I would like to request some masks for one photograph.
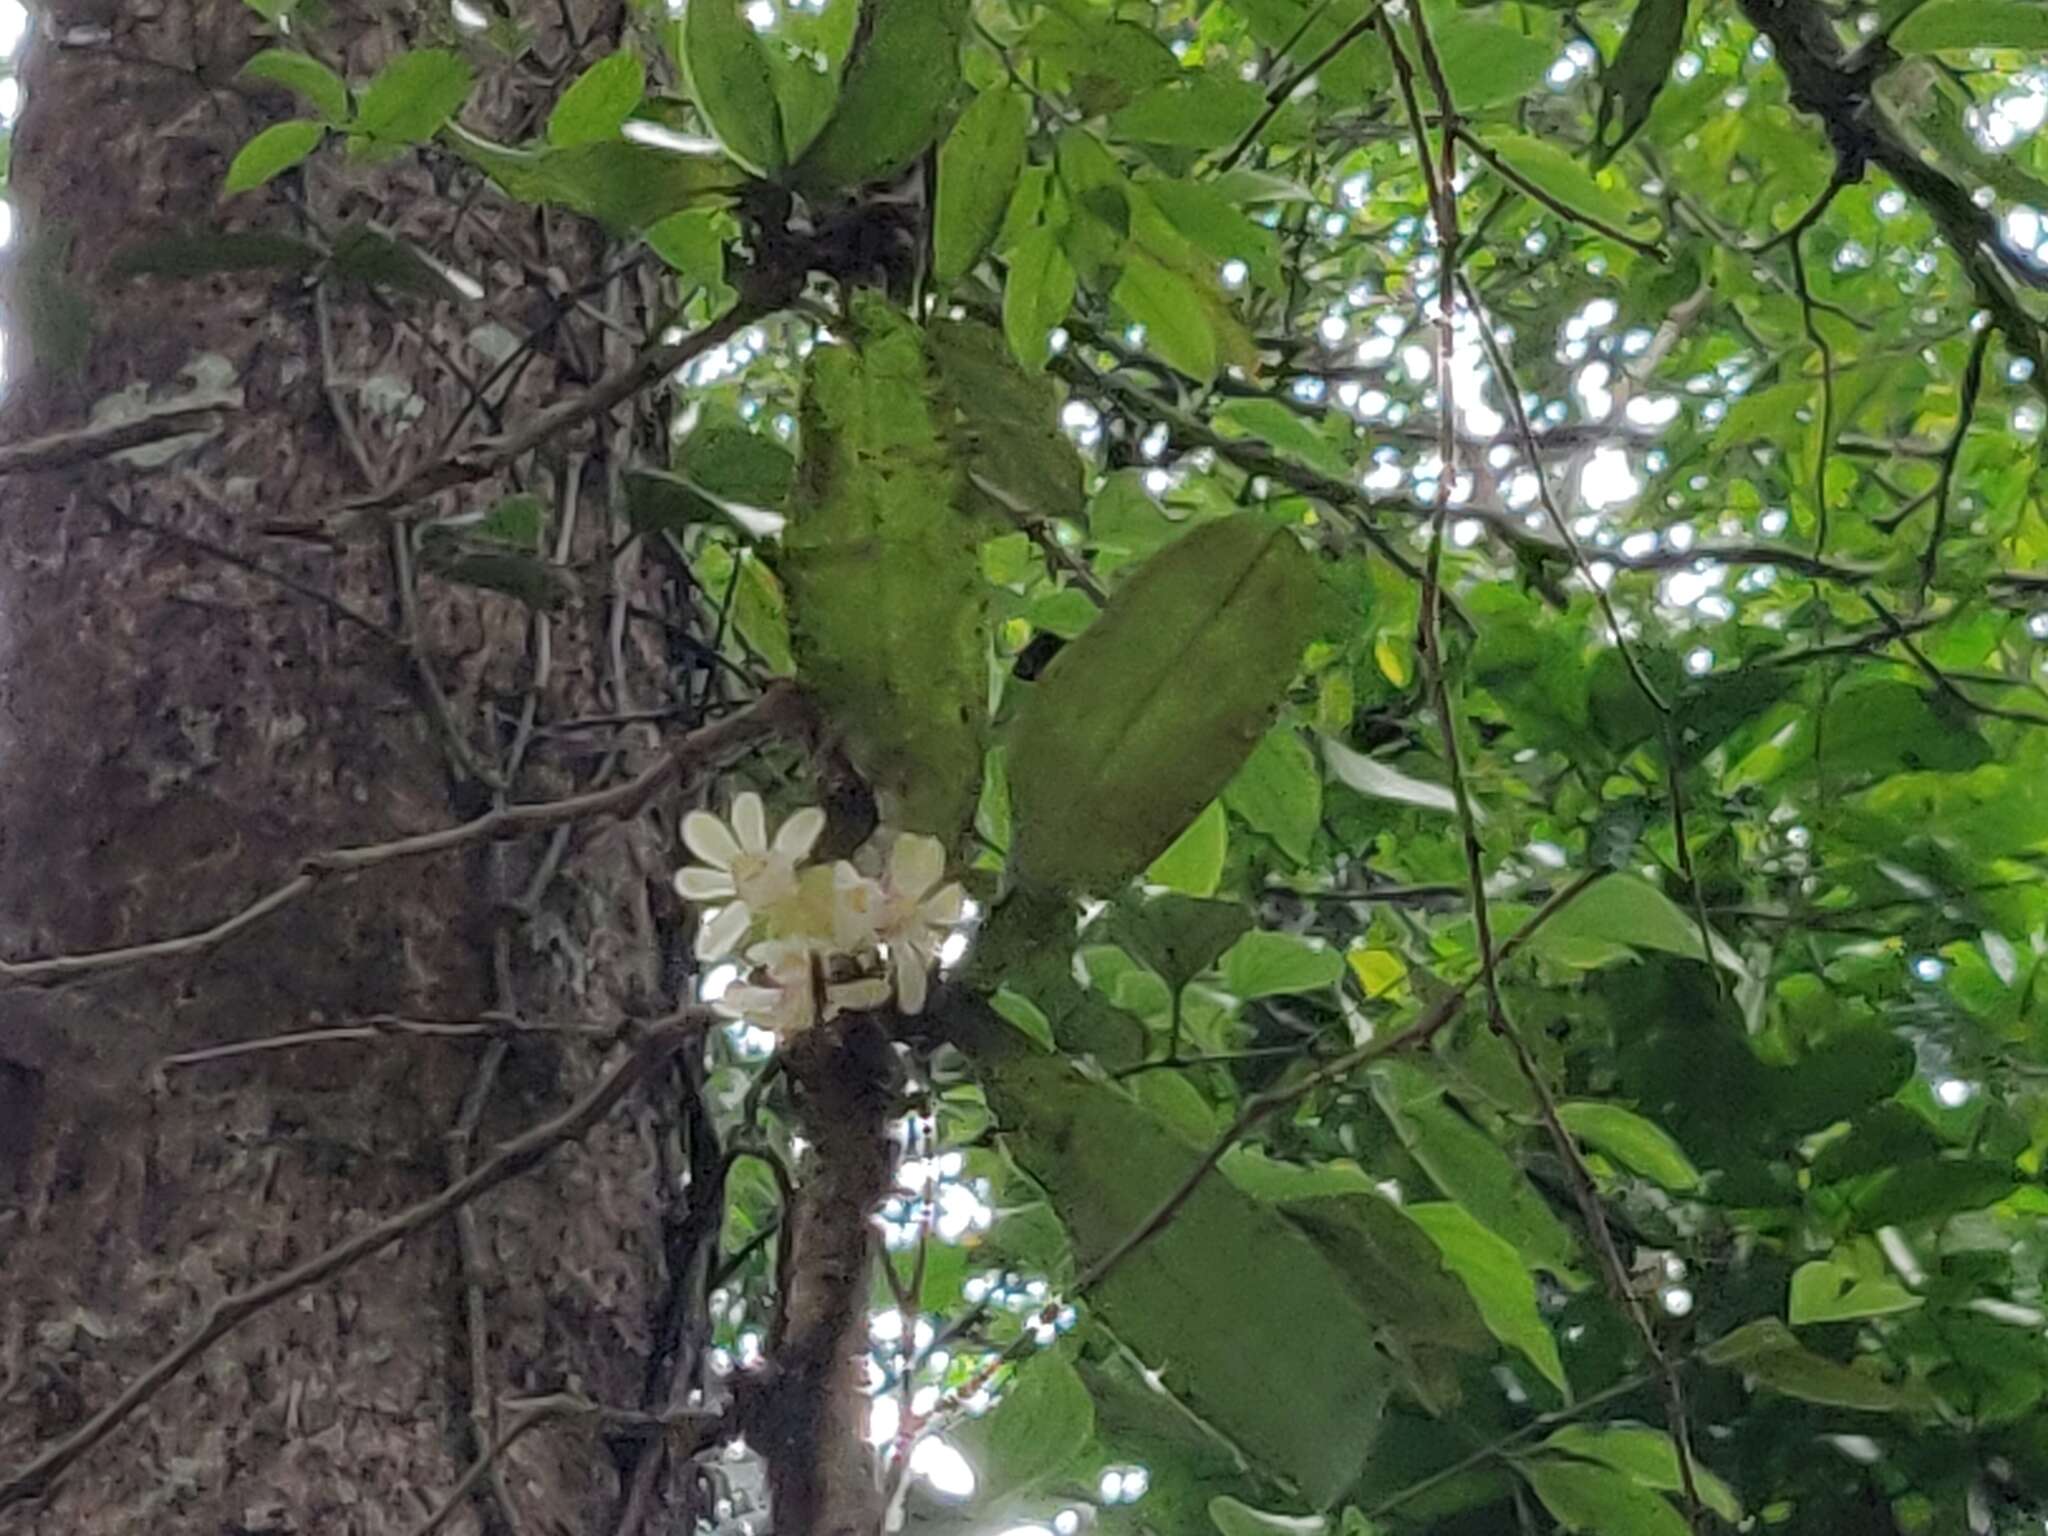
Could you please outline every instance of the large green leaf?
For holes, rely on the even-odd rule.
[[[1065,395],[1053,380],[1019,367],[998,332],[975,321],[935,320],[927,328],[927,346],[934,370],[934,407],[957,462],[967,473],[973,498],[995,500],[990,519],[997,524],[1053,518],[1079,518],[1084,510],[1085,463],[1058,421]]]
[[[781,564],[789,595],[799,675],[846,739],[854,762],[874,786],[893,824],[950,838],[964,828],[972,812],[982,766],[986,684],[986,585],[980,577],[976,524],[960,512],[964,476],[932,408],[932,378],[921,330],[872,295],[857,304],[850,342],[820,347],[809,362],[803,406],[804,463]]]
[[[545,136],[552,145],[567,146],[614,138],[642,99],[645,88],[645,69],[637,53],[622,49],[594,63],[579,76],[557,102],[548,119]]]
[[[474,78],[470,64],[461,55],[445,49],[422,49],[399,54],[383,67],[363,92],[351,130],[375,146],[392,147],[422,143],[436,134],[465,103]]]
[[[1435,30],[1441,66],[1459,111],[1470,113],[1505,102],[1521,100],[1539,87],[1561,50],[1553,27],[1549,36],[1535,36],[1467,11],[1452,16]]]
[[[1283,852],[1298,862],[1307,862],[1322,819],[1322,781],[1313,753],[1296,730],[1283,728],[1268,733],[1223,793],[1226,807],[1258,832],[1272,839]]]
[[[1556,1456],[1533,1456],[1517,1460],[1516,1467],[1563,1530],[1590,1536],[1688,1536],[1688,1524],[1681,1512],[1660,1494],[1643,1486],[1630,1475],[1600,1463]]]
[[[1520,1352],[1560,1393],[1569,1396],[1570,1389],[1554,1338],[1539,1312],[1533,1277],[1512,1245],[1482,1225],[1460,1205],[1424,1201],[1406,1207],[1406,1214],[1437,1244],[1446,1267],[1465,1284],[1489,1329],[1502,1343]]]
[[[679,212],[723,205],[742,182],[740,171],[722,155],[683,153],[639,143],[617,140],[513,150],[451,128],[443,141],[490,176],[506,193],[522,201],[558,205],[593,218],[620,234],[646,229]]]
[[[1227,784],[1250,755],[1294,673],[1312,628],[1316,589],[1314,566],[1291,531],[1255,514],[1206,523],[1151,558],[1113,596],[1098,622],[1057,656],[1019,710],[1010,747],[1009,774],[1015,811],[1014,870],[1028,884],[1108,889],[1148,865]]]
[[[1689,0],[1636,0],[1620,49],[1601,79],[1602,90],[1597,125],[1601,156],[1610,158],[1643,127],[1684,43]]]
[[[1264,92],[1250,83],[1219,78],[1205,73],[1185,73],[1180,77],[1150,87],[1111,117],[1108,125],[1110,136],[1132,142],[1171,145],[1195,149],[1220,149],[1234,145],[1259,117],[1265,106]]]
[[[242,77],[268,81],[292,90],[317,109],[330,125],[339,126],[347,121],[349,114],[349,97],[345,82],[329,68],[309,55],[295,50],[272,48],[255,54],[241,69]]]
[[[1556,143],[1522,133],[1488,133],[1486,143],[1516,176],[1570,212],[1594,219],[1611,228],[1633,233],[1653,233],[1656,226],[1637,222],[1647,208],[1614,170],[1598,174],[1587,169]]]
[[[1213,1174],[1195,1187],[1171,1223],[1117,1266],[1085,1299],[1139,1357],[1165,1364],[1167,1387],[1259,1464],[1294,1483],[1313,1504],[1328,1504],[1354,1479],[1374,1436],[1388,1388],[1387,1366],[1374,1347],[1375,1320],[1323,1252],[1277,1211]],[[1052,1057],[1018,1055],[987,1066],[988,1093],[1013,1158],[1044,1188],[1070,1234],[1077,1264],[1084,1270],[1135,1231],[1193,1168],[1202,1150],[1133,1099]]]
[[[1628,1169],[1650,1179],[1675,1193],[1688,1193],[1698,1188],[1701,1176],[1674,1139],[1660,1127],[1623,1106],[1609,1102],[1585,1100],[1562,1103],[1558,1106],[1559,1121],[1576,1137]]]
[[[1441,1192],[1518,1251],[1525,1262],[1567,1279],[1575,1276],[1576,1246],[1570,1233],[1501,1145],[1445,1100],[1441,1086],[1419,1069],[1401,1062],[1386,1062],[1372,1071],[1373,1095],[1404,1145]]]
[[[733,159],[757,177],[781,171],[788,158],[781,117],[764,43],[744,15],[742,0],[689,0],[677,33],[679,63],[691,94],[708,125]]]
[[[2048,12],[2030,0],[1930,0],[1912,11],[1889,36],[1892,47],[1903,54],[1984,48],[2038,51],[2048,47]]]
[[[1095,1432],[1094,1409],[1087,1389],[1071,1361],[1061,1352],[1045,1351],[1025,1359],[1004,1389],[995,1409],[980,1418],[967,1420],[950,1436],[967,1456],[977,1473],[976,1499],[993,1506],[1013,1495],[1040,1485],[1066,1471],[1087,1447]]]
[[[836,109],[792,170],[800,185],[821,191],[845,191],[896,174],[932,145],[945,126],[960,79],[960,43],[966,27],[967,0],[867,0]]]
[[[1684,1490],[1684,1477],[1675,1444],[1666,1432],[1643,1425],[1620,1423],[1569,1424],[1557,1430],[1543,1442],[1543,1449],[1599,1463],[1628,1475],[1647,1488],[1674,1494]],[[1694,1460],[1693,1474],[1702,1502],[1731,1525],[1739,1525],[1743,1517],[1741,1503],[1731,1486]]]
[[[1707,953],[1696,918],[1639,876],[1625,873],[1609,876],[1584,891],[1551,919],[1531,942],[1531,949],[1566,964],[1597,965],[1634,950],[1649,949],[1703,960]],[[1716,936],[1713,957],[1731,969],[1740,970],[1739,958]]]
[[[1014,356],[1027,368],[1042,368],[1049,356],[1051,331],[1068,317],[1076,292],[1076,274],[1057,230],[1043,224],[1028,231],[1009,254],[1004,287],[1002,313],[1005,335]]]
[[[1322,940],[1284,933],[1257,931],[1245,934],[1222,958],[1223,983],[1235,995],[1246,1000],[1276,995],[1308,993],[1328,988],[1340,979],[1345,969],[1343,954]]]
[[[231,162],[223,184],[223,195],[231,195],[260,186],[300,163],[320,145],[328,130],[323,124],[309,120],[289,120],[264,129],[245,144]]]
[[[956,281],[970,270],[997,234],[1024,162],[1031,121],[1031,103],[1024,93],[1005,84],[985,89],[962,114],[940,149],[933,229],[933,275],[942,284]]]
[[[1713,1343],[1704,1353],[1706,1362],[1741,1372],[1766,1388],[1789,1397],[1837,1408],[1886,1413],[1921,1412],[1931,1407],[1931,1395],[1918,1383],[1895,1384],[1871,1369],[1842,1364],[1816,1354],[1802,1346],[1784,1323],[1774,1318],[1763,1318],[1741,1326]]]

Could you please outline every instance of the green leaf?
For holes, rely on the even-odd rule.
[[[1235,144],[1265,110],[1265,93],[1254,84],[1203,73],[1183,72],[1182,77],[1148,88],[1110,118],[1108,128],[1111,137],[1130,142],[1168,145],[1201,150],[1227,148]]]
[[[1705,1362],[1740,1372],[1776,1393],[1813,1403],[1852,1410],[1891,1413],[1922,1411],[1931,1407],[1930,1395],[1918,1383],[1898,1387],[1872,1371],[1826,1359],[1803,1347],[1782,1321],[1764,1317],[1737,1328],[1703,1350]]]
[[[1349,480],[1354,472],[1348,457],[1339,447],[1312,427],[1306,418],[1275,399],[1237,399],[1226,402],[1214,412],[1212,419],[1220,433],[1229,437],[1250,437],[1264,441],[1279,453],[1334,480]]]
[[[1689,1193],[1699,1188],[1701,1177],[1676,1141],[1660,1127],[1619,1104],[1597,1101],[1577,1101],[1558,1104],[1559,1119],[1572,1135],[1618,1163],[1676,1193]]]
[[[1251,914],[1241,902],[1202,900],[1169,893],[1129,897],[1113,906],[1108,919],[1108,937],[1164,979],[1170,992],[1177,992],[1216,961],[1250,926]]]
[[[961,78],[960,45],[966,26],[967,0],[867,0],[836,109],[793,169],[799,185],[823,191],[849,190],[897,174],[932,145],[944,127]]]
[[[482,520],[464,530],[470,537],[502,544],[530,552],[539,551],[547,518],[546,505],[537,495],[522,493],[503,498]]]
[[[782,526],[779,517],[765,523],[758,510],[726,501],[708,492],[686,476],[650,469],[635,469],[624,475],[625,510],[628,526],[638,533],[678,533],[698,524],[731,525],[750,538],[763,537]]]
[[[1328,1518],[1321,1515],[1286,1515],[1259,1510],[1230,1495],[1218,1495],[1211,1500],[1209,1507],[1210,1519],[1221,1536],[1320,1536],[1330,1528]]]
[[[1303,864],[1308,861],[1322,817],[1322,780],[1313,753],[1296,730],[1287,726],[1268,733],[1224,792],[1224,805],[1254,830],[1270,838],[1287,856]]]
[[[737,558],[725,544],[707,540],[690,559],[692,574],[721,610],[730,611],[732,625],[748,648],[776,675],[786,676],[795,672],[784,591],[769,567],[751,550],[740,551]]]
[[[328,67],[305,53],[287,49],[267,49],[252,57],[240,71],[242,77],[263,80],[283,86],[304,98],[329,124],[338,126],[348,121],[349,99],[345,82]]]
[[[2032,0],[1930,0],[1914,9],[1890,35],[1891,46],[1900,53],[1913,54],[1982,48],[2038,51],[2048,48],[2048,11]]]
[[[547,121],[546,136],[551,145],[566,146],[615,139],[645,93],[645,69],[637,54],[623,49],[598,61],[585,70],[556,103]]]
[[[1170,366],[1203,383],[1213,381],[1217,370],[1217,339],[1197,289],[1187,277],[1144,255],[1132,253],[1112,294],[1113,301],[1130,319],[1146,327],[1146,346]]]
[[[706,411],[695,427],[674,447],[674,461],[693,483],[716,498],[750,507],[774,509],[784,506],[795,484],[796,459],[772,436],[750,429],[735,412]]]
[[[1003,295],[1003,329],[1012,352],[1022,365],[1033,370],[1043,368],[1049,356],[1049,340],[1052,330],[1066,320],[1076,293],[1076,275],[1056,230],[1042,225],[1029,230],[1009,256]]]
[[[1295,674],[1314,619],[1316,568],[1291,531],[1252,513],[1205,523],[1155,555],[1115,591],[1097,623],[1055,657],[1018,712],[1008,760],[1017,827],[1012,862],[1026,884],[1108,889],[1148,865],[1236,775]]]
[[[1564,1457],[1534,1456],[1516,1459],[1515,1466],[1563,1529],[1588,1536],[1688,1536],[1689,1527],[1683,1515],[1663,1496],[1640,1485],[1635,1479],[1606,1465]]]
[[[487,173],[507,193],[526,202],[555,204],[598,220],[614,233],[627,234],[654,226],[677,212],[723,206],[741,183],[741,172],[724,155],[683,153],[638,143],[615,140],[531,150],[508,149],[469,135],[456,127],[443,138],[449,147]]]
[[[1847,1321],[1912,1311],[1924,1304],[1924,1298],[1914,1295],[1886,1274],[1866,1272],[1861,1266],[1843,1264],[1831,1258],[1815,1260],[1799,1267],[1791,1278],[1787,1317],[1793,1326]]]
[[[671,214],[648,225],[642,235],[659,258],[689,284],[715,289],[724,283],[726,246],[734,231],[730,217],[718,209],[696,209]]]
[[[1517,133],[1496,132],[1487,134],[1485,141],[1515,175],[1565,208],[1626,232],[1636,226],[1645,208],[1614,170],[1595,176],[1556,143]]]
[[[1091,117],[1123,107],[1147,88],[1179,77],[1183,71],[1179,60],[1151,27],[1128,21],[1109,20],[1082,6],[1067,6],[1048,12],[1026,36],[1032,53],[1069,77],[1070,93],[1085,114]]]
[[[1448,787],[1413,778],[1381,762],[1358,753],[1326,736],[1323,741],[1324,758],[1330,773],[1349,788],[1369,798],[1392,801],[1450,814],[1456,813],[1456,798]]]
[[[1078,518],[1083,514],[1086,465],[1058,419],[1065,395],[1055,380],[1019,368],[998,332],[977,322],[935,319],[927,326],[927,350],[935,370],[935,408],[957,463],[967,473],[972,499],[992,499],[991,521],[1008,526],[1017,519]]]
[[[1151,179],[1142,183],[1142,190],[1185,239],[1210,256],[1219,268],[1232,260],[1244,262],[1252,281],[1265,289],[1278,291],[1284,284],[1279,242],[1274,232],[1243,214],[1213,181]]]
[[[679,62],[688,89],[710,129],[734,160],[756,177],[775,175],[788,161],[781,117],[764,43],[742,13],[742,0],[690,0],[677,31]]]
[[[460,55],[446,49],[424,49],[401,53],[384,66],[363,93],[352,128],[354,133],[381,145],[394,146],[424,143],[442,128],[466,102],[474,79],[470,64]]]
[[[976,1500],[988,1507],[1039,1486],[1066,1471],[1087,1448],[1095,1432],[1095,1407],[1074,1365],[1059,1351],[1041,1351],[1022,1362],[990,1413],[964,1422],[950,1434],[977,1472]]]
[[[309,120],[289,120],[264,129],[245,144],[231,162],[223,186],[223,196],[233,195],[264,184],[283,172],[299,164],[319,146],[328,131],[324,124]]]
[[[1403,1144],[1443,1194],[1460,1205],[1482,1225],[1512,1244],[1527,1263],[1567,1279],[1574,1278],[1575,1245],[1572,1237],[1539,1192],[1494,1139],[1444,1100],[1442,1087],[1419,1069],[1402,1062],[1387,1062],[1372,1070],[1373,1096]]]
[[[1699,959],[1707,958],[1697,919],[1640,876],[1621,872],[1607,877],[1587,888],[1547,922],[1529,943],[1532,950],[1567,965],[1598,966],[1635,950],[1648,949]],[[1739,973],[1739,957],[1716,935],[1714,942],[1714,960]]]
[[[1980,1209],[2006,1198],[2019,1186],[2010,1163],[1987,1158],[1925,1158],[1886,1170],[1848,1187],[1847,1201],[1859,1225],[1868,1230]]]
[[[1463,13],[1457,13],[1436,31],[1435,41],[1451,95],[1461,113],[1473,113],[1507,101],[1520,101],[1538,88],[1561,51],[1557,36],[1531,36],[1518,29]]]
[[[1521,1353],[1567,1399],[1571,1390],[1553,1336],[1539,1313],[1534,1281],[1514,1246],[1481,1225],[1470,1213],[1454,1203],[1425,1202],[1406,1205],[1405,1212],[1437,1245],[1446,1267],[1464,1283],[1490,1331],[1503,1343]]]
[[[1647,1488],[1673,1494],[1684,1492],[1684,1478],[1675,1444],[1666,1432],[1643,1425],[1612,1423],[1565,1425],[1544,1441],[1542,1449],[1595,1462],[1625,1473]],[[1742,1506],[1732,1487],[1695,1460],[1692,1471],[1702,1503],[1732,1526],[1743,1521]]]
[[[1211,803],[1147,869],[1146,881],[1192,897],[1204,898],[1213,895],[1220,880],[1227,846],[1228,826],[1221,801]]]
[[[1277,1163],[1250,1148],[1237,1148],[1223,1160],[1221,1171],[1247,1192],[1276,1203],[1338,1268],[1371,1315],[1408,1345],[1439,1346],[1467,1354],[1490,1352],[1493,1340],[1465,1284],[1447,1268],[1440,1248],[1403,1209],[1370,1188],[1370,1179],[1353,1164],[1325,1164],[1310,1166]]]
[[[1645,124],[1683,46],[1686,28],[1688,0],[1637,0],[1620,47],[1611,65],[1603,73],[1596,131],[1603,160],[1615,155]]]
[[[1246,933],[1222,958],[1223,985],[1233,994],[1246,1001],[1268,996],[1314,992],[1330,986],[1342,978],[1344,968],[1343,954],[1322,940],[1279,932],[1255,931]]]
[[[1006,84],[985,89],[963,113],[939,151],[938,180],[933,227],[933,276],[942,284],[956,281],[970,270],[995,237],[1024,164],[1032,114],[1029,97]]]
[[[983,764],[987,679],[987,588],[979,569],[980,528],[959,512],[965,479],[934,415],[932,380],[922,330],[874,293],[855,303],[849,342],[819,347],[809,361],[802,412],[804,463],[780,567],[788,586],[799,675],[829,720],[845,734],[850,757],[876,791],[891,824],[949,839],[965,828],[973,809]]]
[[[1138,1358],[1164,1364],[1166,1387],[1257,1465],[1292,1482],[1312,1504],[1327,1504],[1355,1479],[1378,1426],[1388,1389],[1388,1369],[1374,1343],[1375,1320],[1362,1308],[1342,1274],[1280,1212],[1214,1176],[1195,1183],[1172,1222],[1122,1262],[1084,1297]],[[1017,1055],[983,1065],[989,1101],[1012,1157],[1046,1192],[1070,1234],[1076,1265],[1084,1270],[1126,1239],[1185,1178],[1203,1150],[1136,1100],[1052,1057]],[[1004,1025],[1007,1040],[1023,1038]]]

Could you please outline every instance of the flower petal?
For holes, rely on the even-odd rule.
[[[892,992],[889,983],[881,978],[867,978],[833,985],[827,989],[827,1018],[836,1017],[840,1012],[867,1010],[887,1005]]]
[[[956,882],[944,887],[921,904],[919,912],[924,922],[940,928],[960,922],[965,910],[965,891],[962,885]]]
[[[895,976],[898,1007],[907,1016],[921,1013],[927,996],[928,982],[925,957],[913,946],[901,945],[892,950],[892,968]]]
[[[678,894],[686,900],[697,902],[727,901],[737,893],[734,884],[727,871],[700,865],[692,865],[678,869],[674,878],[674,886]]]
[[[945,848],[937,838],[907,832],[899,837],[890,852],[889,883],[897,894],[914,899],[929,891],[944,876]]]
[[[751,912],[744,902],[734,902],[717,910],[701,922],[694,951],[700,960],[713,960],[726,956],[744,936],[751,922]]]
[[[826,825],[826,813],[819,807],[805,807],[795,812],[782,824],[775,837],[773,846],[776,853],[793,863],[800,862],[809,855]]]
[[[756,855],[766,853],[768,846],[764,807],[760,796],[751,790],[736,795],[731,808],[732,827],[742,850]]]
[[[731,832],[723,822],[709,812],[695,810],[686,815],[682,824],[682,838],[693,853],[707,864],[722,869],[729,868],[741,851]]]

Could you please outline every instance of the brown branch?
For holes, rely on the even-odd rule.
[[[1923,607],[1936,572],[1940,548],[1947,531],[1954,477],[1961,451],[1971,427],[1981,391],[1991,333],[1988,326],[1975,335],[1961,382],[1959,412],[1956,428],[1942,450],[1933,496],[1934,516],[1920,564],[1919,599]]]
[[[771,736],[805,734],[809,726],[809,712],[792,684],[776,684],[748,707],[686,736],[646,770],[622,783],[557,800],[507,805],[458,825],[387,842],[329,850],[308,856],[295,875],[248,906],[211,926],[180,935],[112,949],[0,962],[0,981],[44,985],[153,960],[189,957],[211,950],[307,895],[328,878],[349,878],[385,865],[596,818],[634,816],[663,790],[690,774],[720,767]]]
[[[507,1014],[484,1014],[470,1020],[425,1020],[390,1014],[375,1014],[325,1027],[300,1030],[197,1048],[167,1056],[159,1063],[160,1070],[193,1067],[279,1051],[337,1043],[377,1043],[394,1037],[460,1041],[524,1034],[573,1035],[604,1039],[616,1038],[620,1031],[608,1026],[552,1021],[530,1021]]]
[[[1213,175],[1226,173],[1237,165],[1300,87],[1318,74],[1376,23],[1381,7],[1381,0],[1374,0],[1365,13],[1342,31],[1312,58],[1269,89],[1264,108],[1229,151],[1215,165]]]
[[[0,446],[0,476],[70,468],[138,447],[217,428],[223,420],[223,411],[215,405],[158,411],[132,420],[102,425],[92,425]]]
[[[75,1431],[0,1480],[0,1509],[42,1495],[63,1472],[91,1451],[205,1351],[268,1307],[323,1281],[448,1216],[495,1187],[540,1165],[563,1145],[590,1132],[632,1088],[702,1033],[708,1016],[692,1009],[663,1021],[637,1042],[631,1055],[558,1116],[525,1132],[458,1182],[263,1283],[215,1302],[202,1322]]]

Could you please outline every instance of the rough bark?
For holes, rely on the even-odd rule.
[[[381,540],[334,546],[262,536],[428,464],[446,434],[460,444],[582,387],[623,358],[617,341],[565,303],[607,257],[593,236],[471,190],[429,156],[369,169],[324,156],[284,190],[216,205],[233,150],[286,104],[233,78],[265,38],[242,0],[57,0],[27,50],[10,190],[26,235],[11,266],[10,394],[0,441],[19,442],[147,408],[217,408],[198,433],[121,458],[62,463],[6,480],[0,530],[0,953],[11,959],[134,943],[228,916],[319,850],[431,830],[489,809],[493,791],[464,764],[501,764],[525,741],[513,798],[551,798],[595,783],[601,760],[524,737],[521,714],[624,711],[647,702],[662,659],[613,625],[607,534],[607,486],[631,426],[626,410],[585,424],[446,502],[483,507],[516,486],[583,509],[570,554],[588,595],[542,639],[517,603],[422,577],[415,615]],[[433,1194],[589,1086],[612,1048],[580,1034],[380,1035],[160,1070],[172,1054],[376,1015],[469,1020],[494,1010],[600,1029],[670,1011],[688,978],[672,951],[666,841],[651,816],[576,831],[537,900],[516,908],[556,841],[547,834],[335,881],[205,956],[0,993],[0,1476],[85,1421],[216,1302]],[[301,1294],[224,1339],[36,1503],[0,1512],[0,1528],[45,1532],[408,1532],[443,1499],[491,1433],[494,1394],[574,1391],[600,1403],[641,1407],[650,1327],[666,1289],[654,1144],[674,1113],[673,1084],[474,1209]],[[486,283],[479,306],[305,286],[299,276],[120,281],[107,262],[127,236],[222,222],[301,234],[366,217]],[[620,1493],[616,1459],[589,1417],[566,1416],[520,1437],[446,1529],[608,1530]],[[625,23],[616,5],[572,0],[525,61],[478,59],[482,84],[465,120],[511,139]],[[341,2],[310,41],[356,80],[438,16]],[[502,337],[535,334],[536,356],[495,412],[467,409]],[[68,295],[90,306],[92,339],[75,366],[60,354]],[[653,728],[640,726],[608,768],[620,777],[652,760]],[[634,324],[629,284],[594,297]],[[432,681],[400,639],[416,632]]]

